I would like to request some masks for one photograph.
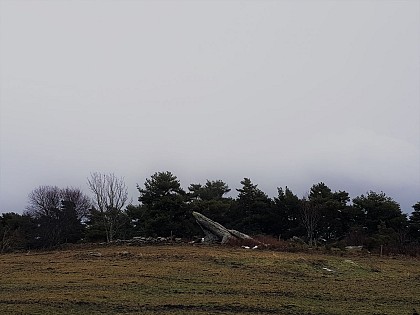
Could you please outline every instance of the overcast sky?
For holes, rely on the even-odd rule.
[[[270,196],[275,196],[277,188],[287,186],[300,197],[314,184],[323,181],[333,190],[346,190],[353,198],[370,190],[385,193],[401,204],[403,212],[411,212],[411,206],[420,199],[420,1],[414,1],[65,1],[0,1],[0,112],[1,116],[0,179],[0,212],[23,212],[29,192],[40,185],[75,186],[89,193],[86,180],[91,172],[114,173],[125,178],[135,205],[138,197],[136,186],[157,171],[172,171],[184,186],[222,178],[234,191],[247,176]]]

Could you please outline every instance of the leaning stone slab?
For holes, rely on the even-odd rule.
[[[238,231],[234,230],[229,230],[217,222],[216,222],[197,212],[192,213],[205,235],[203,242],[206,243],[213,243],[220,242],[222,245],[233,239],[252,240],[252,237]]]

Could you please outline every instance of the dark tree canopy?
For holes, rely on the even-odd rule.
[[[243,231],[248,234],[263,234],[268,233],[268,225],[273,208],[273,201],[261,190],[257,187],[258,185],[252,183],[249,178],[245,178],[240,183],[242,184],[242,188],[236,189],[239,193],[236,201],[236,205],[234,209],[235,228]]]
[[[188,206],[191,211],[195,211],[205,215],[224,225],[230,226],[232,225],[231,214],[230,212],[232,204],[232,198],[227,198],[223,196],[230,191],[228,185],[221,180],[216,180],[212,181],[208,180],[204,186],[200,184],[192,184],[188,187],[189,193],[189,200]]]
[[[91,204],[89,199],[80,189],[68,187],[63,189],[56,186],[40,186],[29,193],[28,200],[27,214],[31,219],[32,227],[26,235],[30,235],[30,239],[27,244],[34,247],[49,247],[58,245],[64,243],[73,243],[79,241],[83,235],[83,227],[81,221],[87,217]],[[25,225],[28,227],[28,220]]]
[[[240,183],[242,184],[242,188],[236,189],[239,193],[237,198],[239,203],[240,204],[246,208],[253,205],[253,204],[257,202],[270,203],[270,198],[261,190],[257,187],[258,185],[252,183],[250,179],[248,178],[244,178]]]
[[[399,204],[390,197],[386,196],[384,192],[378,193],[371,191],[364,195],[359,196],[353,199],[353,206],[363,214],[364,224],[370,234],[377,233],[381,222],[386,222],[387,226],[396,230],[403,228],[406,221],[406,217],[402,212]]]
[[[417,202],[416,204],[412,206],[414,211],[411,214],[409,224],[409,232],[411,237],[415,240],[420,243],[420,202]]]
[[[190,192],[192,198],[196,199],[207,200],[218,200],[222,199],[224,195],[230,191],[228,185],[221,180],[211,181],[207,180],[206,184],[203,186],[200,184],[192,184],[187,188]]]
[[[176,236],[189,235],[194,230],[193,225],[193,220],[192,215],[188,208],[186,203],[187,199],[187,195],[181,187],[179,180],[170,171],[165,172],[157,172],[145,181],[144,188],[137,186],[140,194],[139,201],[140,201],[139,210],[137,214],[142,217],[143,221],[142,223],[144,232],[149,235],[163,236],[178,235]]]
[[[0,253],[13,249],[24,249],[31,240],[31,233],[32,226],[31,217],[28,215],[21,215],[13,212],[11,213],[3,213],[0,217]]]
[[[316,237],[327,241],[337,239],[344,235],[348,229],[348,227],[343,220],[344,214],[348,208],[347,204],[350,200],[349,194],[344,191],[333,192],[327,185],[321,182],[312,186],[308,198],[309,202],[318,209],[319,215],[319,220],[315,233]]]
[[[144,189],[137,185],[140,194],[139,201],[141,203],[148,206],[154,206],[161,201],[161,198],[172,196],[184,196],[185,194],[184,190],[182,189],[179,181],[176,176],[171,173],[172,172],[166,171],[168,172],[158,172],[152,175],[151,178],[147,179],[144,184]]]
[[[0,251],[30,248],[46,248],[69,242],[113,241],[115,239],[126,239],[136,236],[169,236],[191,238],[196,236],[201,237],[202,232],[195,222],[192,212],[198,212],[230,229],[234,229],[252,235],[264,234],[287,240],[299,238],[308,244],[317,246],[321,244],[343,248],[348,245],[362,245],[370,250],[384,246],[400,253],[414,245],[420,247],[420,202],[416,203],[409,218],[402,212],[399,204],[384,193],[369,192],[356,197],[350,202],[349,192],[340,190],[335,192],[323,182],[315,183],[309,190],[307,196],[300,198],[287,187],[277,189],[277,195],[272,199],[248,178],[244,178],[236,190],[238,194],[236,198],[226,196],[231,190],[223,180],[206,180],[205,184],[196,183],[190,184],[186,193],[177,177],[169,171],[155,173],[146,179],[143,186],[137,185],[139,205],[127,204],[128,190],[122,178],[118,178],[112,174],[93,173],[87,181],[94,197],[94,203],[79,189],[70,187],[62,188],[55,186],[38,186],[29,195],[28,204],[25,214],[7,213],[0,216]]]
[[[286,185],[285,189],[281,188],[277,188],[278,194],[274,199],[275,215],[271,221],[272,226],[272,235],[278,235],[285,239],[289,239],[295,236],[299,236],[304,235],[304,229],[301,224],[300,215],[300,205],[301,201]]]
[[[62,201],[66,202],[70,202],[74,204],[75,209],[74,209],[76,213],[78,218],[81,220],[85,219],[89,213],[90,208],[91,210],[92,204],[91,199],[82,192],[79,188],[67,187],[63,189],[61,189],[61,197]]]
[[[50,247],[65,243],[76,243],[82,238],[83,232],[83,227],[78,217],[75,204],[72,202],[63,200],[58,208],[49,208],[48,213],[39,215],[34,218],[33,219],[34,226],[32,232],[34,238],[31,243],[33,247],[42,248]]]

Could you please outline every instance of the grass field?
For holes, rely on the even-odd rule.
[[[101,247],[92,247],[60,251],[11,254],[0,255],[0,314],[229,314],[408,314],[413,314],[413,308],[420,310],[420,260],[412,258],[397,258],[365,256],[337,256],[314,253],[292,253],[224,247],[179,245],[175,246],[161,246],[129,247],[119,246]]]

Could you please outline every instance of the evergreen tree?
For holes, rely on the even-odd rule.
[[[16,213],[10,212],[12,213],[3,213],[0,217],[0,253],[12,250],[27,249],[30,243],[32,232],[35,226],[31,221],[31,217],[27,214],[21,215]]]
[[[278,235],[282,238],[286,240],[291,238],[294,236],[303,236],[305,233],[304,229],[300,221],[300,201],[298,197],[286,186],[284,190],[280,187],[278,190],[278,196],[274,200],[274,209],[275,209],[272,220],[271,220],[273,235]]]
[[[368,247],[373,248],[378,246],[386,240],[387,245],[391,243],[390,239],[392,239],[394,245],[401,244],[404,240],[408,224],[406,216],[402,212],[399,204],[390,197],[386,196],[384,192],[378,193],[371,191],[368,193],[357,197],[353,199],[353,206],[363,214],[364,223],[363,226],[366,231],[367,237]]]
[[[61,243],[75,243],[81,240],[82,236],[83,236],[84,228],[81,222],[78,217],[78,214],[76,209],[76,205],[73,201],[63,200],[62,202],[60,214],[59,223],[61,231],[61,237],[59,241]]]
[[[203,200],[218,200],[222,199],[224,195],[230,191],[228,185],[221,180],[211,181],[207,180],[206,184],[203,186],[200,184],[192,184],[187,188],[190,192],[192,198]]]
[[[217,222],[230,227],[231,225],[230,209],[232,204],[232,199],[223,196],[230,191],[228,185],[221,180],[209,181],[208,179],[204,186],[200,184],[191,184],[188,188],[189,192],[188,196],[190,201],[188,205],[191,211],[199,212]]]
[[[413,211],[410,216],[409,221],[409,234],[412,239],[420,243],[420,202],[417,202],[416,204],[412,206],[414,210]]]
[[[32,246],[40,248],[46,248],[55,246],[66,243],[76,243],[82,238],[83,232],[83,226],[78,217],[75,204],[70,201],[63,200],[59,208],[50,208],[45,214],[41,214],[33,219],[36,225],[35,236]]]
[[[312,186],[309,193],[308,200],[319,209],[320,216],[316,232],[316,236],[327,241],[339,239],[345,235],[349,228],[345,223],[343,219],[344,217],[344,213],[348,208],[347,204],[350,200],[349,194],[344,191],[332,192],[330,188],[322,182],[321,182]]]
[[[403,228],[406,222],[405,217],[400,208],[400,205],[390,197],[386,196],[384,192],[378,193],[371,191],[368,193],[357,197],[353,199],[353,206],[363,213],[364,221],[364,225],[370,235],[374,234],[378,232],[381,221],[385,222],[386,226],[397,230]]]
[[[93,207],[89,212],[86,223],[85,233],[85,237],[86,241],[91,242],[106,242],[107,240],[107,235],[105,227],[103,220],[103,216],[100,211]]]
[[[137,186],[140,194],[139,200],[142,212],[143,221],[139,224],[143,224],[143,229],[146,235],[163,236],[168,236],[172,235],[181,236],[192,236],[194,222],[191,212],[186,205],[187,196],[185,191],[181,187],[180,183],[176,176],[168,172],[158,172],[152,175],[150,179],[145,179],[144,188]]]
[[[268,228],[270,224],[272,216],[273,204],[272,200],[262,191],[257,186],[253,184],[249,178],[245,178],[240,183],[242,184],[242,188],[236,190],[239,192],[236,203],[237,201],[234,217],[236,220],[235,227],[240,230],[250,234],[268,234],[271,232]]]

